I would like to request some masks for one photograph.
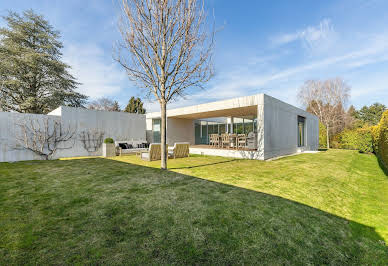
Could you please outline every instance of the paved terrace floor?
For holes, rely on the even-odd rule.
[[[237,149],[235,148],[229,147],[231,148],[225,147],[221,147],[210,145],[200,144],[202,145],[190,145],[190,148],[208,149],[226,150],[233,151],[256,151],[256,149],[242,148]]]

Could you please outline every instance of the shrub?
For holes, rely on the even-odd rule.
[[[324,149],[328,148],[327,147],[327,141],[326,132],[326,128],[320,121],[319,124],[319,148]]]
[[[387,170],[388,168],[388,110],[383,113],[383,114],[381,119],[378,125],[372,128],[373,144],[374,150],[376,154]]]
[[[113,144],[114,142],[115,141],[111,138],[106,138],[104,141],[104,143],[109,144]]]
[[[369,153],[373,152],[373,145],[371,129],[370,127],[362,127],[364,128],[359,128],[351,130],[345,130],[341,133],[339,138],[340,148],[347,149],[357,150],[363,153]]]

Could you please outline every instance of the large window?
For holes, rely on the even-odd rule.
[[[161,120],[159,119],[153,119],[152,122],[153,123],[152,126],[153,139],[153,143],[160,143],[161,141],[161,135],[160,131],[161,125]]]
[[[298,147],[301,147],[305,146],[305,118],[300,116],[298,116]]]

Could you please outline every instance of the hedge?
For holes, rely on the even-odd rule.
[[[327,143],[326,128],[323,124],[324,123],[319,122],[319,148],[324,149],[328,148],[327,147]]]
[[[385,167],[387,170],[388,168],[388,110],[383,113],[383,114],[381,119],[378,125],[377,125],[372,128],[373,146],[375,152],[381,162]]]
[[[339,138],[340,148],[347,149],[357,150],[362,153],[372,153],[373,151],[373,141],[372,137],[371,128],[369,127],[362,127],[364,128],[359,128],[351,130],[345,130],[341,133]]]

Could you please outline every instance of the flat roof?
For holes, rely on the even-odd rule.
[[[258,95],[247,96],[225,100],[213,102],[197,105],[167,110],[167,117],[171,118],[194,119],[199,119],[217,117],[228,117],[230,116],[237,117],[257,116],[257,105],[263,104],[264,100],[264,94],[256,94]],[[160,117],[160,112],[154,112],[146,114],[146,118],[156,118]]]

